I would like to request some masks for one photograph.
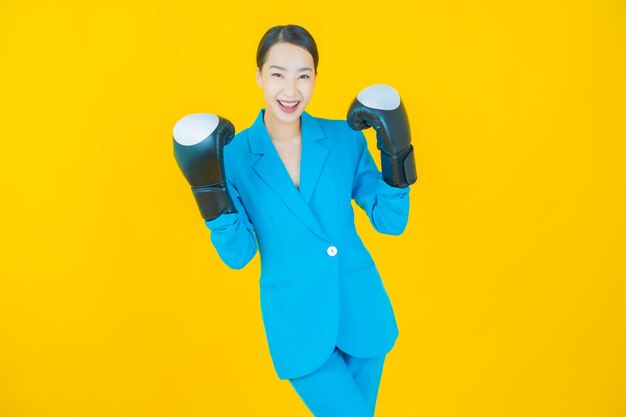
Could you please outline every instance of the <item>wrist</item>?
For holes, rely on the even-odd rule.
[[[394,187],[404,188],[416,182],[417,178],[414,157],[413,147],[410,143],[409,146],[396,155],[390,155],[382,151],[381,152],[381,168],[384,181],[388,184]]]

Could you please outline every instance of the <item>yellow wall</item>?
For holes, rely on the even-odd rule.
[[[215,112],[231,119],[239,131],[249,126],[264,103],[254,79],[256,46],[264,31],[277,24],[296,23],[305,26],[317,40],[321,58],[316,89],[307,111],[318,117],[343,118],[354,95],[368,84],[387,83],[397,87],[409,113],[419,177],[411,192],[411,218],[403,236],[378,235],[357,206],[357,228],[380,268],[397,317],[401,337],[386,362],[376,416],[618,417],[626,415],[625,190],[625,3],[615,1],[512,2],[466,1],[418,2],[365,0],[346,4],[336,1],[274,2],[143,1],[63,2],[9,1],[0,2],[0,72],[2,148],[0,155],[0,416],[7,417],[310,416],[290,384],[275,377],[263,332],[258,297],[259,255],[242,271],[230,270],[219,259],[187,185],[173,158],[171,130],[178,118],[192,112]],[[367,134],[371,152],[377,152],[371,128]]]

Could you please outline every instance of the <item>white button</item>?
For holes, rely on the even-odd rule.
[[[327,249],[327,251],[328,255],[333,256],[335,256],[337,252],[337,248],[334,246],[329,246]]]

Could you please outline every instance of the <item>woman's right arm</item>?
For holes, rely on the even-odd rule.
[[[238,191],[234,183],[227,177],[226,184],[229,193],[237,212],[223,214],[212,220],[205,220],[205,224],[211,231],[210,238],[222,261],[230,268],[239,270],[247,265],[257,252],[258,246],[254,228],[241,201]]]

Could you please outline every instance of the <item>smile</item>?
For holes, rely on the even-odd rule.
[[[294,112],[298,105],[299,105],[300,101],[292,102],[286,102],[279,100],[276,101],[279,103],[279,107],[285,112],[289,113]]]

